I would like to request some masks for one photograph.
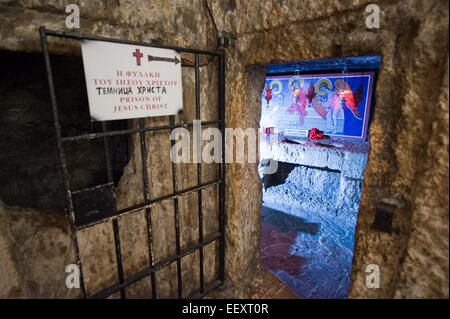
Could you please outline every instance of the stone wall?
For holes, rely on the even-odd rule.
[[[448,297],[448,196],[448,165],[448,84],[445,72],[448,67],[448,4],[446,0],[430,1],[410,0],[404,1],[386,0],[377,2],[381,11],[381,29],[367,29],[364,24],[365,6],[374,1],[305,1],[283,0],[277,1],[210,1],[219,32],[231,37],[231,46],[227,50],[226,118],[228,127],[257,128],[259,120],[259,98],[265,79],[264,64],[271,63],[371,54],[381,55],[383,59],[376,90],[376,106],[369,135],[371,146],[365,177],[356,233],[355,253],[349,298],[427,297]],[[214,33],[201,1],[162,1],[92,1],[80,3],[82,32],[117,38],[214,50]],[[226,228],[228,296],[250,297],[249,285],[258,269],[258,252],[260,227],[261,183],[257,171],[257,164],[227,164],[227,224]],[[0,49],[17,51],[40,52],[37,29],[41,24],[52,29],[65,30],[65,1],[49,1],[45,5],[27,1],[0,0]],[[385,202],[395,205],[393,233],[387,234],[372,229],[376,205]],[[381,289],[365,288],[365,265],[378,263],[381,273]],[[50,49],[60,53],[79,54],[67,42],[57,43],[53,41]],[[123,184],[135,173],[132,160],[125,169],[130,174],[123,177]],[[215,79],[213,70],[207,66],[201,78]],[[203,101],[208,102],[209,92],[205,91]],[[193,101],[187,94],[185,101]],[[187,174],[189,169],[181,168]]]
[[[333,207],[328,209],[329,213],[352,211],[352,214],[356,215],[358,211],[361,194],[361,187],[364,170],[366,166],[369,147],[368,143],[359,141],[343,140],[330,140],[322,142],[318,145],[314,141],[310,141],[306,138],[295,138],[296,143],[286,143],[277,139],[274,141],[269,142],[269,137],[265,136],[261,136],[260,147],[260,161],[272,160],[286,163],[297,164],[315,169],[320,168],[328,171],[333,170],[339,172],[339,181],[338,185],[328,185],[326,179],[326,172],[321,178],[317,178],[311,186],[299,176],[297,180],[299,184],[295,186],[306,189],[305,195],[314,190],[319,190],[317,197],[320,197],[330,191],[335,190],[336,197],[334,198]],[[308,200],[295,196],[300,203],[298,207],[309,206]],[[263,191],[263,199],[266,200],[268,194]],[[273,198],[277,201],[284,201],[282,200]],[[261,165],[259,169],[261,177]],[[275,198],[279,195],[275,193]]]
[[[38,210],[29,208],[9,207],[0,201],[0,272],[1,276],[0,287],[0,298],[75,298],[80,296],[76,288],[71,290],[65,288],[65,268],[68,263],[74,263],[73,258],[68,258],[70,247],[69,224],[64,215],[49,211]]]
[[[356,234],[355,252],[349,298],[381,298],[419,296],[448,297],[448,199],[447,195],[448,183],[448,126],[443,125],[446,118],[445,93],[449,89],[444,79],[448,56],[448,3],[444,1],[429,2],[417,1],[378,1],[381,11],[381,29],[365,29],[365,6],[372,1],[357,1],[350,3],[326,1],[307,1],[300,4],[294,1],[271,2],[237,1],[234,50],[229,51],[228,73],[233,75],[227,86],[228,125],[235,127],[257,126],[258,114],[245,114],[248,109],[257,110],[260,102],[255,98],[250,105],[243,100],[250,87],[244,84],[252,76],[246,67],[262,64],[333,57],[372,54],[381,55],[383,59],[376,90],[376,106],[369,136],[371,145],[365,176]],[[372,230],[376,205],[387,201],[396,205],[392,235]],[[369,264],[378,264],[381,272],[381,289],[366,289],[365,284],[365,267]],[[436,237],[427,237],[427,243],[433,242],[433,251],[425,251],[409,246],[412,227],[417,228],[417,239],[437,233]],[[228,214],[246,214],[236,205],[245,193],[244,188],[231,190]],[[433,189],[432,180],[440,184],[439,201],[422,196],[426,209],[417,207],[417,198],[427,189]],[[429,148],[429,140],[434,141],[440,161],[439,170],[435,165],[439,165],[424,150]],[[421,287],[430,287],[429,291],[416,289],[407,290],[404,279]],[[427,211],[430,222],[419,225],[417,219]],[[398,269],[408,266],[408,274],[398,276]],[[232,26],[219,23],[219,28]],[[420,182],[430,181],[422,188]],[[431,274],[427,271],[432,265],[434,270]],[[414,259],[421,261],[412,266]],[[403,264],[411,259],[409,266]],[[259,82],[261,91],[264,82]]]
[[[215,40],[211,22],[201,1],[157,1],[147,2],[88,1],[80,4],[81,16],[81,32],[131,40],[215,50]],[[31,82],[37,75],[43,78],[36,82],[45,97],[48,93],[38,31],[40,25],[57,30],[74,31],[65,29],[65,5],[72,2],[50,1],[45,4],[11,1],[0,1],[1,18],[0,36],[5,56],[16,57],[8,66],[14,83]],[[111,223],[89,227],[80,232],[78,238],[85,282],[88,296],[117,282],[116,258]],[[82,133],[73,129],[79,122],[69,117],[86,115],[85,94],[80,94],[77,80],[83,73],[80,65],[74,70],[71,66],[81,61],[78,42],[48,38],[57,86],[59,75],[65,76],[66,81],[73,82],[75,87],[56,87],[63,97],[57,96],[63,121],[63,133],[72,135]],[[13,257],[2,259],[1,267],[19,275],[5,282],[0,297],[66,297],[67,291],[64,285],[65,270],[64,261],[68,254],[67,247],[59,249],[59,259],[51,257],[54,261],[54,278],[48,276],[34,282],[39,289],[24,292],[16,287],[24,277],[21,271],[25,264],[32,264],[32,273],[41,273],[45,265],[28,258],[17,258],[9,262],[18,252],[16,243],[2,232],[2,255]],[[42,129],[48,136],[50,152],[34,148],[34,165],[8,151],[10,164],[7,176],[19,176],[20,170],[31,167],[45,175],[45,180],[35,173],[36,184],[27,183],[30,193],[23,192],[15,197],[34,195],[42,202],[44,197],[52,198],[50,190],[62,190],[56,154],[50,102],[47,98],[31,111],[32,122],[39,122],[39,110],[47,108],[48,122]],[[126,278],[149,265],[145,215],[143,211],[119,219],[119,224],[124,272]],[[150,200],[173,193],[171,161],[169,157],[170,134],[166,131],[146,133],[150,189]],[[117,206],[121,209],[143,202],[142,170],[139,135],[135,134],[129,137],[128,144],[129,159],[116,188]],[[175,236],[173,199],[152,207],[154,254],[156,264],[175,253]],[[217,59],[200,70],[201,94],[201,119],[205,121],[218,119],[218,72]],[[196,193],[179,198],[181,249],[185,249],[198,242],[198,218]],[[82,170],[90,165],[104,172],[104,157],[89,158],[93,154],[104,152],[102,147],[89,149],[71,153],[69,167],[74,168],[72,190],[94,185],[76,185],[77,181],[90,179]],[[218,231],[218,188],[212,187],[202,191],[203,199],[203,238]],[[183,114],[176,117],[176,123],[191,123],[195,117],[194,68],[183,68]],[[197,252],[182,259],[183,296],[190,296],[199,289],[199,256]],[[159,270],[156,276],[159,297],[174,298],[177,290],[176,263]],[[53,211],[36,217],[41,219],[49,215],[64,221],[64,228],[54,230],[63,240],[69,242],[68,221],[63,215],[62,208],[57,196],[53,196],[54,202],[44,206],[29,198],[22,205],[43,208],[53,208]],[[216,243],[211,243],[204,248],[205,285],[211,283],[218,275],[218,248]],[[176,164],[178,191],[197,185],[197,164]],[[151,290],[149,277],[126,289],[127,296],[133,298],[149,298]],[[202,164],[202,183],[218,179],[217,165]],[[8,230],[11,218],[21,208],[3,205],[4,218],[1,229]],[[26,217],[18,216],[20,222],[15,231],[23,237],[38,224],[27,225]],[[28,66],[34,70],[30,73],[14,75],[22,56],[31,60]],[[169,118],[146,119],[146,126],[168,125]],[[15,97],[20,111],[26,111],[25,106],[34,104],[17,94]],[[12,139],[8,145],[11,150],[21,149],[21,140]],[[44,232],[38,232],[39,240],[50,246],[59,244],[50,242]],[[19,117],[15,122],[4,119],[15,131],[21,130]],[[46,247],[23,247],[36,253],[46,254]],[[50,172],[40,170],[37,164],[47,162],[53,178],[49,177]],[[39,210],[26,208],[27,215],[40,214]],[[5,198],[18,187],[4,188]],[[193,55],[185,54],[183,62],[193,61]],[[90,178],[91,182],[104,183],[104,178]],[[41,141],[42,135],[31,132],[30,136]],[[137,121],[128,121],[128,128],[137,127]],[[38,57],[38,62],[29,58],[28,52]],[[10,104],[3,103],[2,108],[9,111]],[[82,118],[84,125],[90,126],[88,118]],[[204,64],[207,58],[200,56],[200,63]],[[27,137],[22,143],[32,143]],[[20,204],[16,199],[8,204]],[[55,292],[54,286],[63,287]],[[63,61],[70,61],[70,68]],[[41,63],[34,69],[33,64]],[[45,183],[40,189],[39,182]],[[4,92],[10,94],[6,86]]]

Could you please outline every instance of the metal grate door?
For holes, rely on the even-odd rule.
[[[178,298],[183,298],[182,291],[183,283],[181,273],[181,259],[189,254],[199,251],[199,276],[200,282],[198,293],[191,297],[199,299],[223,283],[225,271],[225,205],[224,201],[225,197],[224,133],[225,127],[225,55],[223,51],[218,52],[176,47],[165,46],[63,32],[50,30],[40,27],[40,35],[45,61],[55,126],[57,147],[62,174],[66,200],[66,211],[70,221],[72,242],[74,246],[76,262],[80,270],[80,282],[81,294],[83,298],[105,298],[119,291],[121,298],[126,298],[126,287],[148,276],[150,277],[152,298],[157,298],[158,294],[155,278],[155,273],[164,267],[175,262],[177,267]],[[209,56],[211,60],[217,57],[219,78],[218,107],[219,120],[214,121],[202,122],[202,125],[218,125],[222,133],[222,160],[219,164],[219,179],[208,183],[201,183],[201,164],[197,164],[197,186],[182,190],[177,187],[176,165],[172,163],[172,177],[173,190],[172,194],[155,199],[150,200],[149,178],[146,164],[147,152],[145,136],[145,132],[169,130],[179,127],[192,127],[193,123],[175,124],[174,116],[170,116],[170,125],[150,127],[145,126],[143,118],[139,119],[139,128],[116,130],[108,130],[107,121],[101,122],[102,132],[72,136],[64,136],[61,127],[58,111],[58,107],[47,40],[48,36],[78,40],[91,40],[111,42],[169,49],[181,52],[194,54],[196,64],[190,65],[182,64],[182,67],[190,67],[195,69],[196,118],[200,121],[200,102],[199,55]],[[118,282],[106,288],[91,295],[87,295],[83,275],[83,266],[81,262],[78,241],[78,231],[100,223],[112,223],[118,274]],[[111,197],[114,186],[108,141],[113,136],[126,136],[131,134],[139,134],[141,149],[141,155],[143,174],[143,202],[135,206],[117,210]],[[71,180],[68,168],[64,143],[76,141],[87,141],[93,139],[103,139],[108,183],[93,188],[74,191],[71,187]],[[118,219],[126,215],[136,213],[145,209],[149,259],[149,266],[128,277],[124,277]],[[176,253],[157,263],[154,262],[152,232],[152,218],[151,207],[166,200],[173,200],[174,205],[176,246]],[[198,193],[198,223],[199,231],[197,243],[181,251],[180,244],[180,232],[178,198],[190,193]],[[203,235],[202,195],[201,190],[218,185],[219,190],[219,232],[206,238]],[[204,263],[203,246],[218,240],[219,250],[219,266],[218,277],[209,286],[205,286],[203,265]],[[86,215],[84,219],[76,217],[76,212],[90,209],[97,203],[102,206],[101,218],[91,219]]]

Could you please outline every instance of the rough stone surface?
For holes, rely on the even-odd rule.
[[[266,136],[262,136],[260,144],[260,160],[272,159],[276,161],[335,170],[339,170],[344,177],[351,178],[361,179],[367,162],[369,148],[369,144],[365,142],[331,139],[314,142],[307,139],[297,139],[299,144],[291,143],[287,142],[282,138]]]
[[[449,269],[448,255],[449,251],[449,224],[448,197],[442,195],[448,193],[448,166],[449,162],[448,143],[448,128],[449,112],[448,83],[449,79],[448,74],[449,70],[447,59],[446,70],[442,87],[440,91],[438,115],[432,122],[432,134],[437,137],[431,139],[426,149],[427,160],[417,187],[423,191],[418,192],[414,204],[416,213],[412,217],[411,233],[408,240],[407,252],[398,279],[398,285],[395,290],[394,297],[399,298],[425,298],[448,297],[449,293],[448,279]],[[426,281],[422,274],[427,274]]]
[[[442,0],[434,3],[419,1],[384,1],[379,3],[382,13],[382,27],[377,30],[365,29],[364,22],[366,1],[353,2],[350,6],[338,3],[309,1],[302,4],[303,10],[297,10],[294,3],[270,4],[250,2],[238,2],[239,15],[252,15],[254,19],[237,22],[238,31],[236,35],[235,50],[230,50],[227,66],[233,80],[228,82],[228,125],[240,127],[256,126],[258,114],[253,114],[250,119],[241,113],[249,109],[256,110],[260,104],[256,96],[250,105],[243,99],[256,84],[246,85],[246,79],[254,79],[258,69],[249,72],[247,67],[269,63],[305,60],[346,55],[381,54],[383,61],[376,87],[376,105],[369,135],[371,147],[364,177],[363,191],[355,234],[355,255],[353,262],[349,298],[390,298],[401,294],[394,294],[396,287],[405,292],[403,296],[413,296],[399,286],[403,279],[397,273],[410,247],[407,243],[410,234],[412,217],[418,213],[414,203],[416,197],[425,191],[419,184],[420,180],[431,182],[431,177],[425,176],[434,161],[422,150],[429,149],[429,140],[433,139],[437,148],[442,155],[435,174],[443,188],[438,201],[434,199],[424,199],[435,213],[442,226],[437,228],[420,225],[415,226],[426,233],[442,232],[442,241],[433,241],[436,252],[423,251],[423,260],[432,263],[433,256],[441,256],[435,279],[428,278],[427,272],[415,270],[408,275],[417,282],[427,285],[436,282],[440,284],[433,293],[434,297],[448,297],[448,273],[446,269],[448,262],[448,238],[444,239],[448,226],[448,213],[440,213],[443,206],[448,212],[448,198],[444,190],[448,189],[447,132],[448,128],[442,126],[446,115],[445,108],[439,102],[440,90],[448,91],[448,86],[444,80],[448,53],[448,3]],[[388,235],[372,229],[376,204],[387,201],[398,203],[394,218],[395,233]],[[367,289],[365,285],[365,267],[369,264],[379,264],[381,273],[381,289]],[[241,192],[233,190],[229,197],[238,198]],[[244,214],[237,204],[234,209],[230,206],[229,214],[235,209]],[[261,91],[264,84],[262,80],[258,86]],[[264,74],[264,68],[260,68],[259,73]],[[426,186],[431,192],[434,187]]]
[[[341,167],[355,165],[354,171],[362,174],[349,179],[344,175],[345,171],[327,169],[327,161],[316,155],[325,146],[313,145],[307,146],[296,144],[289,144],[289,151],[303,154],[298,163],[308,159],[309,166],[279,162],[276,174],[264,175],[262,217],[262,227],[260,257],[262,264],[281,279],[302,298],[345,298],[349,287],[354,245],[354,234],[362,189],[362,175],[366,161],[352,161],[350,165],[345,165],[346,160],[362,153],[356,153],[340,149]],[[280,154],[269,152],[265,155],[279,158]]]
[[[65,287],[65,281],[66,277],[65,266],[73,261],[68,257],[70,241],[68,220],[60,214],[54,212],[16,207],[9,207],[0,201],[0,272],[2,280],[0,282],[0,298],[69,298],[80,297],[76,289],[70,290]]]
[[[365,7],[371,0],[345,1],[210,1],[219,32],[231,38],[231,46],[227,50],[226,114],[228,127],[257,128],[259,121],[260,95],[265,79],[264,64],[271,63],[306,60],[340,56],[379,54],[383,60],[376,86],[376,104],[369,134],[371,148],[364,177],[364,183],[355,236],[355,248],[349,294],[351,298],[427,297],[448,298],[448,195],[448,169],[448,49],[448,0],[432,1],[378,1],[381,11],[381,29],[365,28]],[[160,1],[85,1],[81,3],[81,31],[90,34],[170,45],[214,49],[215,41],[212,26],[200,1]],[[248,164],[227,164],[227,213],[226,238],[227,248],[227,296],[246,297],[251,295],[252,283],[260,276],[258,259],[260,227],[261,186],[256,163]],[[40,25],[59,30],[65,30],[65,3],[60,1],[37,2],[0,0],[0,48],[4,50],[35,52],[41,51],[37,30]],[[376,206],[383,202],[395,203],[394,232],[390,234],[381,233],[371,228]],[[120,193],[129,194],[142,180],[136,160],[132,159],[125,169],[129,175],[123,177],[119,189]],[[172,172],[162,163],[151,166],[152,186],[163,194],[173,185],[162,185]],[[364,284],[366,264],[379,264],[381,273],[381,289],[367,289]],[[52,39],[49,44],[53,52],[79,55],[79,49],[69,42]],[[162,216],[161,227],[170,231],[172,219],[170,207],[154,209]],[[201,103],[211,103],[209,110],[215,109],[217,96],[213,96],[211,87],[203,87]],[[202,68],[202,79],[216,87],[217,71],[210,67]],[[127,260],[138,258],[125,268],[130,272],[144,261],[143,255],[126,251]],[[179,187],[190,184],[187,166],[180,169]],[[168,296],[173,287],[171,269],[162,278]],[[121,205],[127,205],[142,196],[137,193],[120,199]],[[99,276],[107,265],[97,265],[90,270],[92,275]],[[50,290],[41,285],[32,296],[49,295]],[[156,248],[161,257],[170,252],[172,245]],[[141,224],[137,215],[129,220],[130,229]],[[125,225],[123,235],[130,241],[142,231],[130,236]],[[167,144],[168,137],[154,135],[154,140]],[[209,256],[205,265],[214,269],[214,257]],[[192,88],[192,74],[186,74],[188,80],[184,88]],[[12,275],[6,285],[13,286],[19,277]],[[184,102],[193,103],[194,95],[187,94]],[[115,253],[108,253],[112,257],[102,262],[113,264]],[[192,109],[184,114],[186,121],[192,118]],[[217,113],[206,111],[205,117],[214,117]],[[110,241],[96,237],[106,247]],[[20,291],[14,296],[30,296]],[[186,241],[196,237],[186,234]],[[165,145],[159,150],[169,153]],[[186,54],[183,58],[192,60],[192,56]],[[98,236],[106,236],[100,228]],[[108,282],[106,275],[102,280]]]

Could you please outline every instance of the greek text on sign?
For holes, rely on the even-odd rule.
[[[83,40],[81,44],[91,119],[98,121],[172,115],[176,114],[182,110],[182,91],[180,55],[176,51],[150,47],[99,41]]]

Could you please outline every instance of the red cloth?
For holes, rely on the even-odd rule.
[[[311,140],[320,140],[318,139],[328,138],[329,136],[323,134],[323,132],[322,132],[316,128],[312,128],[308,133],[308,138]]]

